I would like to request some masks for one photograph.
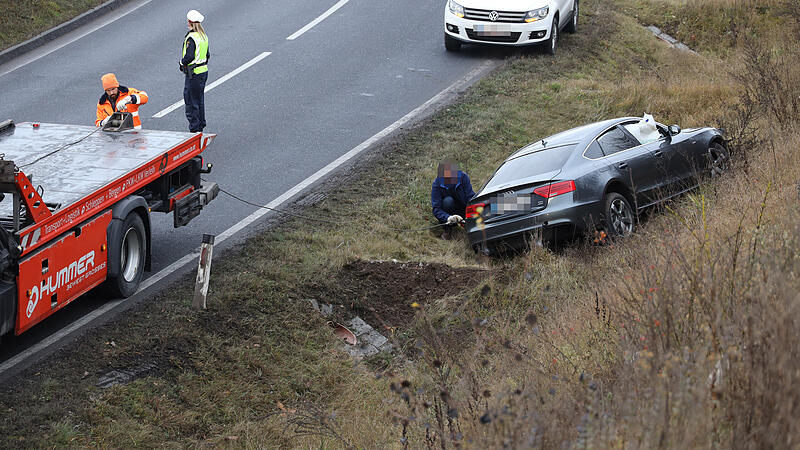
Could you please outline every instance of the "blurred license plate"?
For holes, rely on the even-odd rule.
[[[500,196],[496,197],[491,205],[491,214],[502,214],[516,212],[524,212],[531,211],[531,197],[528,195],[505,195],[501,194]]]
[[[473,29],[475,33],[479,36],[498,36],[507,37],[511,36],[511,30],[510,26],[498,24],[488,24],[486,25],[476,24]]]

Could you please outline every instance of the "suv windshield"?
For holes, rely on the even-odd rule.
[[[570,144],[521,154],[507,160],[500,166],[486,185],[482,190],[490,190],[498,186],[505,185],[512,183],[518,180],[537,181],[545,181],[543,180],[529,180],[537,175],[546,174],[561,169],[575,148],[575,144]]]

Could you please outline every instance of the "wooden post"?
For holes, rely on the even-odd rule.
[[[199,260],[193,301],[192,306],[201,309],[206,309],[206,301],[210,277],[211,265],[215,235],[204,234]]]

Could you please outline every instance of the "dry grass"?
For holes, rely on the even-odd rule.
[[[792,24],[796,24],[798,0],[790,0],[634,0],[628,1],[614,0],[615,5],[645,25],[655,25],[691,47],[701,52],[727,56],[736,52],[742,38],[758,36],[759,39],[769,43],[778,42],[791,32]]]
[[[795,41],[770,39],[707,40],[702,55],[684,55],[659,43],[631,17],[620,13],[604,2],[586,0],[581,33],[567,37],[556,60],[525,54],[471,90],[463,101],[447,109],[370,163],[372,168],[339,187],[307,213],[316,217],[348,218],[344,226],[296,221],[254,240],[233,257],[215,266],[213,310],[204,315],[193,314],[180,300],[164,299],[163,326],[149,326],[147,339],[140,342],[136,328],[111,351],[87,340],[81,350],[103,352],[100,367],[177,337],[192,351],[174,354],[170,372],[101,392],[77,381],[76,413],[47,414],[44,400],[66,391],[56,370],[42,370],[51,382],[32,381],[18,397],[7,395],[0,400],[28,399],[24,415],[40,435],[32,446],[190,446],[367,448],[632,447],[794,447],[800,438],[796,426],[800,347],[797,343],[800,236],[797,186],[800,178],[800,139],[796,138],[799,59]],[[584,243],[555,254],[540,248],[508,260],[478,260],[461,241],[440,241],[430,232],[401,232],[431,224],[428,197],[436,163],[446,156],[460,162],[479,185],[511,150],[565,128],[609,116],[638,115],[646,111],[662,121],[684,126],[717,125],[726,127],[735,161],[734,171],[650,215],[633,238],[600,247]],[[396,331],[397,354],[352,367],[328,340],[323,319],[309,319],[297,301],[309,284],[332,278],[349,260],[394,258],[486,267],[490,274],[484,283],[457,296],[429,300],[410,328]],[[643,1],[634,2],[635,13],[649,14],[659,26],[689,21],[700,13],[712,14],[697,36],[710,37],[728,17],[756,25],[754,36],[785,23],[772,14],[781,2],[759,2],[767,11],[736,1]],[[2,429],[19,432],[5,415]],[[663,16],[664,5],[672,6],[675,17]]]
[[[795,104],[777,98],[796,98],[797,52],[792,46],[763,47],[774,44],[768,40],[758,46],[745,46],[724,61],[707,56],[682,57],[678,62],[669,50],[656,49],[657,55],[628,77],[603,82],[564,79],[554,95],[607,96],[611,101],[597,104],[608,114],[645,110],[683,125],[724,124],[735,138],[731,145],[737,160],[736,171],[677,202],[647,222],[637,237],[609,248],[575,248],[559,256],[536,250],[505,265],[487,297],[475,296],[457,312],[473,330],[476,343],[454,352],[447,344],[448,327],[434,325],[439,312],[420,315],[430,326],[419,331],[412,364],[396,366],[389,380],[388,400],[373,391],[355,411],[336,401],[340,414],[360,418],[341,425],[355,446],[381,445],[394,428],[397,446],[446,448],[458,444],[476,448],[577,445],[607,447],[792,447],[800,437],[795,427],[799,347],[793,334],[798,326],[798,220],[798,139],[785,134],[798,123]],[[387,409],[393,426],[375,424],[374,416]],[[366,422],[376,431],[365,436],[357,431]]]

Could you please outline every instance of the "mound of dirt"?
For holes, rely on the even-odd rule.
[[[357,314],[378,328],[401,327],[408,325],[415,317],[415,310],[411,305],[415,302],[423,306],[430,301],[471,289],[483,280],[487,273],[484,269],[456,268],[444,264],[409,262],[403,263],[391,261],[367,261],[359,260],[348,264],[337,274],[332,291],[322,295],[332,302],[350,308]]]

